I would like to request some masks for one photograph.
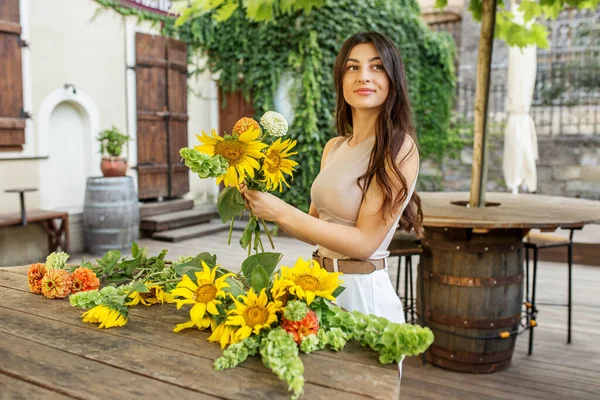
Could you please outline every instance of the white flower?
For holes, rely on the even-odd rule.
[[[260,119],[260,123],[267,133],[273,136],[280,137],[286,135],[288,128],[288,124],[285,118],[282,114],[272,111],[267,111]]]

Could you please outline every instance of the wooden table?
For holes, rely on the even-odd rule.
[[[523,238],[531,228],[553,231],[559,228],[580,228],[589,223],[600,221],[600,202],[570,198],[527,194],[487,193],[488,206],[484,208],[467,208],[469,194],[457,192],[420,193],[424,218],[425,236],[422,241],[424,250],[419,271],[418,300],[426,324],[432,328],[436,338],[428,353],[428,359],[435,365],[456,371],[486,373],[499,371],[509,367],[518,332],[522,331],[523,318]]]
[[[175,324],[187,321],[189,314],[182,310],[177,311],[174,305],[140,306],[131,309],[130,320],[126,326],[104,330],[80,321],[81,310],[70,306],[68,300],[49,300],[42,296],[29,293],[26,273],[27,267],[0,268],[0,398],[34,398],[71,399],[114,398],[249,399],[285,399],[290,397],[287,386],[261,364],[260,357],[253,357],[235,369],[218,372],[213,370],[213,361],[222,354],[219,345],[205,341],[208,333],[192,330],[175,333],[171,331]],[[399,381],[396,365],[383,366],[378,363],[376,354],[353,342],[342,352],[322,351],[302,356],[305,369],[304,399],[399,399]]]

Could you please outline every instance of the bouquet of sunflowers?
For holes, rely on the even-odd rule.
[[[88,268],[95,279],[109,283],[100,289],[96,283],[70,295],[71,306],[87,309],[82,315],[82,322],[99,324],[99,328],[111,328],[126,325],[129,319],[128,308],[140,305],[151,306],[156,304],[175,303],[178,309],[186,308],[190,320],[173,327],[174,333],[189,328],[212,331],[207,340],[220,344],[224,354],[213,362],[216,370],[234,368],[253,355],[260,355],[264,364],[288,385],[294,399],[302,393],[304,382],[304,366],[299,356],[300,352],[309,353],[327,348],[340,352],[349,340],[355,340],[379,353],[379,361],[384,364],[397,363],[406,355],[416,355],[425,351],[434,340],[431,330],[417,326],[393,323],[384,318],[343,310],[335,305],[335,298],[344,290],[340,273],[330,273],[315,262],[298,259],[293,267],[282,266],[277,269],[283,254],[266,252],[251,255],[242,263],[240,272],[235,273],[218,266],[216,256],[205,252],[193,257],[181,257],[175,262],[165,261],[167,251],[163,250],[158,256],[149,257],[146,250],[133,243],[131,260],[116,250],[108,251],[95,266],[85,262],[78,268]],[[45,271],[52,271],[58,263],[64,268],[68,255],[64,253],[52,253]],[[30,269],[29,279],[31,291],[37,291],[40,266],[35,264]],[[62,281],[53,280],[51,285],[63,294]],[[52,275],[43,279],[52,280]]]
[[[260,123],[253,119],[245,117],[237,121],[230,134],[218,135],[214,129],[209,136],[203,131],[202,136],[196,135],[201,144],[192,148],[182,148],[179,153],[188,167],[201,178],[216,178],[216,184],[224,183],[225,189],[221,191],[217,203],[217,208],[223,223],[230,223],[229,244],[235,218],[243,215],[246,210],[245,203],[239,189],[240,184],[245,183],[249,189],[264,191],[282,191],[283,185],[289,187],[285,174],[292,178],[298,163],[289,158],[297,153],[291,151],[297,143],[289,139],[281,140],[287,134],[288,123],[282,115],[273,111],[268,111],[260,119]],[[258,220],[250,209],[250,217],[239,244],[251,254],[252,247],[255,253],[264,252],[261,236],[261,224],[273,249],[274,245],[264,220]]]

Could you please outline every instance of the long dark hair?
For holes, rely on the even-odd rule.
[[[385,35],[375,32],[360,32],[346,40],[337,56],[334,71],[334,78],[337,97],[336,118],[336,125],[339,136],[350,136],[353,125],[351,108],[344,98],[342,82],[346,70],[345,66],[351,51],[357,44],[372,43],[375,47],[382,61],[384,69],[389,78],[389,92],[377,121],[375,146],[372,152],[368,169],[357,181],[363,193],[363,200],[374,177],[384,195],[384,199],[381,209],[383,216],[393,216],[406,200],[409,190],[406,180],[395,161],[408,134],[417,144],[414,125],[412,119],[405,72],[400,54],[393,42]],[[399,229],[409,231],[413,228],[417,235],[421,236],[423,232],[422,222],[423,218],[420,197],[414,192],[400,220]],[[396,177],[403,185],[398,196],[393,196],[392,180],[386,171],[386,161]],[[405,162],[407,155],[401,162]]]

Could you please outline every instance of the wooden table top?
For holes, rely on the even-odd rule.
[[[29,292],[27,282],[27,267],[0,267],[0,333],[0,389],[11,398],[58,398],[62,399],[121,398],[127,399],[144,397],[194,399],[289,399],[291,394],[287,389],[287,385],[261,364],[260,357],[252,357],[235,369],[224,371],[214,371],[213,361],[222,354],[217,344],[207,342],[208,333],[190,329],[179,333],[171,332],[174,325],[189,320],[189,314],[171,304],[130,308],[130,321],[123,328],[99,329],[95,325],[80,322],[81,309],[73,308],[66,299],[52,300]],[[383,366],[378,363],[376,353],[361,347],[357,342],[350,342],[344,351],[337,353],[327,350],[301,356],[305,367],[304,399],[399,399],[399,383],[396,365]]]
[[[461,202],[468,205],[469,197],[469,192],[420,192],[425,227],[484,228],[513,228],[536,229],[551,229],[577,227],[581,227],[589,223],[600,223],[600,201],[533,194],[487,193],[486,197],[487,203],[499,203],[499,206],[488,206],[484,208],[469,208],[462,205],[454,205],[453,202]]]

